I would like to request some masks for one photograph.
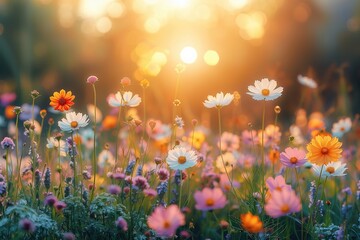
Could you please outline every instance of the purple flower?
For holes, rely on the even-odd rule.
[[[112,194],[113,195],[119,195],[117,194],[121,193],[121,189],[120,186],[116,185],[109,185],[107,189],[108,193]]]
[[[34,232],[36,228],[33,222],[30,220],[26,218],[19,220],[19,228],[28,233],[32,233]]]
[[[1,142],[1,144],[0,142],[2,148],[5,149],[14,149],[15,145],[12,139],[8,137],[5,137]]]
[[[57,201],[54,205],[55,209],[59,212],[61,211],[67,206],[66,203],[65,203],[61,201]]]
[[[124,231],[127,231],[128,230],[128,226],[127,222],[123,217],[119,217],[115,222],[116,228],[117,226],[120,230]]]
[[[133,179],[133,186],[134,186],[142,190],[149,188],[149,186],[148,182],[146,178],[142,176],[135,176]]]
[[[352,192],[350,188],[349,187],[345,187],[347,188],[342,189],[342,193],[344,193],[348,195],[352,195]]]
[[[50,195],[46,197],[44,201],[44,205],[52,207],[58,200],[57,199],[54,195]]]
[[[32,118],[32,105],[26,103],[21,106],[22,111],[19,117],[21,121],[27,120]],[[34,108],[34,116],[37,116],[39,114],[40,110],[40,108],[39,107],[35,105]]]

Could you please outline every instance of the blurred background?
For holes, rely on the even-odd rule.
[[[170,121],[177,75],[174,70],[177,63],[185,63],[186,69],[180,76],[179,98],[185,119],[200,118],[204,108],[202,104],[208,94],[214,95],[218,92],[239,92],[241,97],[237,111],[247,116],[260,112],[260,105],[246,94],[248,85],[253,84],[254,80],[266,77],[277,80],[279,85],[285,87],[284,96],[275,102],[283,108],[283,117],[293,117],[298,106],[302,88],[297,79],[298,74],[306,75],[319,83],[316,91],[320,104],[315,104],[307,97],[307,106],[338,116],[358,113],[360,101],[360,1],[354,0],[143,0],[0,0],[0,94],[16,92],[16,100],[11,104],[16,105],[31,101],[30,91],[36,89],[42,94],[37,103],[43,108],[48,106],[50,94],[61,89],[70,90],[77,96],[74,107],[80,110],[92,101],[92,88],[85,83],[89,75],[98,75],[99,105],[104,112],[108,108],[106,97],[120,89],[120,81],[124,76],[132,79],[131,90],[142,95],[142,89],[138,82],[146,78],[151,84],[146,90],[148,116]],[[345,95],[340,95],[339,86],[344,86]]]

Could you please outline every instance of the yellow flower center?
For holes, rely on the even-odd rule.
[[[263,97],[264,96],[268,96],[270,93],[269,89],[263,89],[262,92]]]
[[[183,164],[186,163],[186,157],[185,156],[182,156],[178,157],[178,162],[179,164]]]
[[[321,149],[321,153],[325,155],[329,153],[329,149],[325,147],[322,147]]]
[[[281,208],[280,210],[284,213],[288,213],[290,209],[288,205],[286,204],[284,204]]]
[[[206,200],[206,206],[213,206],[215,203],[213,199],[210,198]]]
[[[345,131],[345,129],[346,128],[342,127],[340,129],[341,132]]]
[[[280,191],[282,191],[282,188],[278,186],[275,188],[275,190]]]
[[[163,226],[165,229],[169,228],[170,227],[170,223],[168,221],[164,221]]]
[[[326,170],[327,172],[331,174],[335,172],[335,168],[330,166],[331,167],[327,167]]]
[[[70,124],[70,125],[72,128],[76,128],[78,126],[78,122],[76,121],[72,121]]]
[[[296,164],[298,161],[299,160],[295,157],[291,157],[290,160],[290,161],[292,164]]]

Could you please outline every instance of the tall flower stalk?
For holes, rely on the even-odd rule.
[[[93,200],[96,183],[97,164],[96,157],[96,135],[97,115],[97,99],[95,83],[96,81],[97,83],[98,79],[96,76],[91,76],[87,78],[87,83],[91,84],[93,89],[94,101],[94,115],[93,134],[93,153],[92,157],[93,171],[93,185],[91,197]]]

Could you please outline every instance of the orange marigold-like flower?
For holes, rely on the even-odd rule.
[[[249,212],[245,214],[241,214],[240,217],[242,226],[244,229],[245,230],[250,233],[258,233],[263,231],[263,224],[259,217]]]
[[[315,136],[307,146],[307,148],[308,152],[306,156],[309,162],[314,163],[312,164],[322,165],[338,161],[341,156],[342,151],[341,147],[342,143],[338,141],[338,138],[334,137],[318,135],[319,136]]]
[[[61,112],[69,110],[74,103],[73,101],[75,98],[71,91],[67,91],[67,92],[63,89],[61,89],[60,92],[55,92],[54,91],[53,96],[50,97],[50,106],[51,106],[56,110],[61,111]]]

